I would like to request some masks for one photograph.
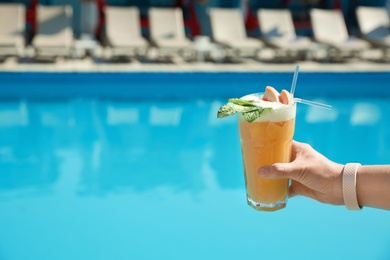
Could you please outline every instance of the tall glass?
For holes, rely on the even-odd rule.
[[[291,148],[295,125],[296,107],[295,101],[294,104],[288,105],[269,111],[264,111],[262,115],[255,121],[250,123],[245,120],[241,114],[239,117],[239,129],[243,160],[247,198],[248,204],[257,210],[266,211],[274,211],[284,208],[287,204],[289,179],[283,179],[273,180],[260,177],[257,173],[258,169],[263,166],[278,163],[290,162],[291,158]],[[250,94],[261,97],[263,93]]]

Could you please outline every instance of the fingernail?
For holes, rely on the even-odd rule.
[[[269,170],[266,168],[259,168],[258,170],[258,174],[263,177],[265,177],[269,175]]]

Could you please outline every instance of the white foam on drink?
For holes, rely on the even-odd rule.
[[[286,121],[295,118],[296,112],[296,106],[295,102],[291,105],[286,105],[279,102],[271,102],[262,100],[263,93],[258,93],[254,94],[250,94],[243,97],[240,99],[247,100],[253,100],[255,105],[265,108],[273,108],[269,112],[268,110],[263,112],[260,117],[255,120],[255,122],[277,122]]]

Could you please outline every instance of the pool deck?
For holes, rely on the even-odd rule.
[[[350,60],[345,62],[335,63],[323,63],[315,61],[304,61],[279,63],[260,61],[247,58],[243,58],[240,62],[234,63],[193,62],[187,62],[178,58],[170,63],[155,62],[149,61],[146,62],[133,59],[118,62],[95,60],[89,57],[82,59],[73,59],[65,60],[61,59],[53,62],[19,61],[15,58],[10,57],[0,63],[0,71],[5,72],[176,72],[180,71],[187,72],[288,72],[293,71],[295,64],[299,64],[301,71],[314,72],[390,72],[390,63],[359,60]]]

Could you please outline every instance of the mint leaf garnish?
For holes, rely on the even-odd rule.
[[[228,102],[233,103],[237,105],[246,106],[256,106],[254,103],[253,105],[254,101],[255,100],[244,100],[236,98],[232,98],[228,100]]]
[[[271,108],[265,108],[259,107],[255,110],[243,113],[243,116],[246,121],[250,123],[254,121],[261,116],[261,114],[265,111],[269,111],[273,109]]]
[[[238,105],[234,103],[228,102],[228,103],[222,106],[219,110],[217,116],[219,118],[226,117],[232,115],[236,113],[243,113],[252,111],[257,109],[257,107],[255,106],[246,106]]]
[[[236,98],[228,99],[228,103],[224,105],[219,109],[217,114],[217,118],[221,118],[229,116],[238,113],[242,113],[245,120],[250,123],[254,121],[261,116],[261,114],[265,111],[269,111],[273,109],[271,108],[264,108],[259,106],[255,104],[253,100],[244,100]]]

